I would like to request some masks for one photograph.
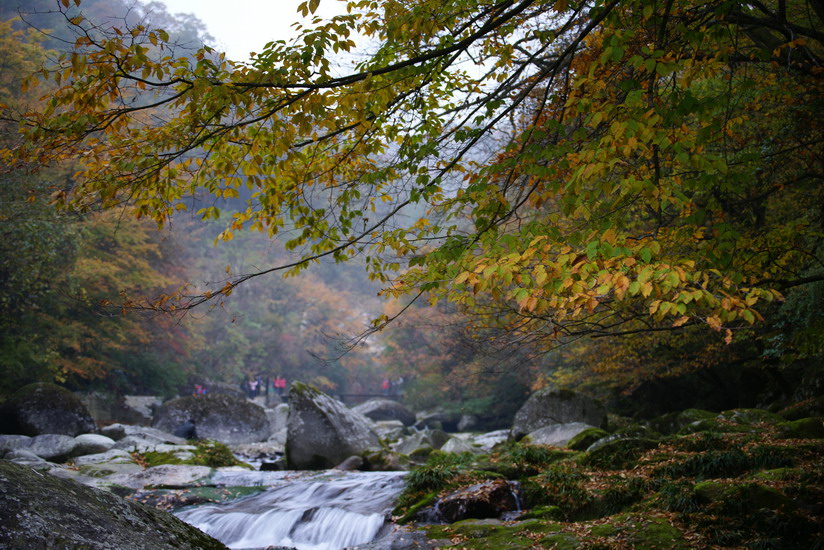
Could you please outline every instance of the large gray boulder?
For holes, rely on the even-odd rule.
[[[81,456],[100,453],[103,453],[109,450],[115,445],[115,441],[108,437],[96,434],[81,434],[75,438],[75,445],[71,455],[76,456]]]
[[[163,404],[156,414],[151,426],[184,438],[215,440],[230,445],[235,445],[262,441],[270,437],[269,424],[263,408],[244,399],[222,394],[209,394],[189,396],[175,399]]]
[[[98,490],[52,476],[38,474],[30,468],[0,460],[0,507],[3,511],[3,519],[0,523],[0,548],[36,550],[67,548],[134,550],[166,550],[179,549],[226,550],[223,544],[166,512],[135,502],[127,501],[111,493]]]
[[[38,383],[25,386],[17,391],[5,402],[0,410],[0,428],[3,432],[33,436],[45,434],[56,434],[72,436],[95,431],[96,426],[89,412],[81,400],[69,391],[54,384]]]
[[[532,432],[552,425],[579,422],[604,429],[607,425],[606,408],[596,400],[570,390],[548,388],[534,393],[516,414],[511,432],[512,438],[519,439]]]
[[[380,449],[380,443],[367,418],[350,409],[340,402],[314,388],[296,381],[290,388],[290,406],[287,424],[287,438],[286,453],[288,467],[294,469],[324,469],[333,468],[351,456],[360,455],[368,451]]]
[[[374,421],[397,420],[408,426],[415,424],[416,420],[415,414],[396,401],[383,398],[375,398],[354,407],[352,409]]]
[[[74,451],[77,445],[75,438],[66,435],[52,434],[44,434],[32,438],[30,444],[26,450],[44,459],[54,462],[61,462],[74,455]]]

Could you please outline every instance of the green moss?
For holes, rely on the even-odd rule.
[[[505,524],[497,520],[465,520],[451,525],[448,533],[452,536],[462,540],[454,546],[461,548],[481,550],[512,550],[529,548],[533,547],[536,535],[552,533],[553,535],[558,534],[562,527],[558,524],[539,520],[531,520],[519,522],[512,524]],[[441,536],[448,534],[443,532]],[[434,533],[430,532],[430,536]]]
[[[191,465],[206,466],[214,468],[235,466],[239,466],[251,469],[255,469],[247,463],[237,460],[229,447],[220,442],[207,440],[194,441],[195,449],[192,453],[192,458],[182,459],[177,456],[175,452],[160,452],[150,451],[137,454],[140,460],[150,467],[169,464],[176,465]]]
[[[792,468],[777,468],[756,473],[753,477],[757,480],[770,481],[781,481],[793,479],[798,479],[800,473],[799,470]]]
[[[658,443],[650,439],[638,438],[622,438],[611,441],[588,452],[581,458],[581,464],[587,466],[600,469],[611,470],[623,469],[632,467],[640,456],[646,451],[657,447]]]
[[[783,494],[777,490],[754,482],[736,483],[724,483],[716,481],[706,481],[696,484],[694,489],[696,496],[711,504],[715,504],[714,508],[727,513],[738,514],[764,508],[771,509],[776,509],[787,506],[793,507],[793,503]]]
[[[796,403],[785,408],[777,413],[784,418],[791,421],[809,417],[817,417],[824,416],[824,395],[818,397],[809,399]]]
[[[541,538],[540,542],[543,547],[551,548],[554,550],[572,550],[580,547],[581,543],[575,535],[568,533],[558,533]]]
[[[684,435],[701,432],[732,433],[752,433],[755,429],[751,425],[745,424],[739,424],[728,422],[722,422],[716,418],[701,420],[687,425],[677,432],[680,435]]]
[[[635,550],[666,550],[685,549],[690,547],[686,543],[681,532],[664,518],[645,518],[635,524],[628,541]]]
[[[752,424],[763,423],[776,424],[785,420],[779,415],[763,409],[751,409],[741,408],[739,409],[734,409],[722,412],[718,415],[718,419],[725,420],[739,424]]]
[[[609,435],[609,433],[598,428],[588,428],[578,434],[569,441],[566,446],[571,449],[578,451],[584,451],[591,445],[600,439]]]
[[[804,418],[792,421],[782,422],[777,424],[779,436],[786,439],[819,439],[824,438],[824,421],[820,418]]]
[[[565,513],[559,506],[553,505],[543,505],[541,506],[537,506],[524,513],[521,517],[523,519],[540,519],[558,521],[565,519]]]
[[[400,499],[398,506],[393,510],[392,514],[398,524],[404,524],[414,520],[420,510],[432,505],[436,502],[438,493],[436,490],[425,495],[417,501],[411,504],[406,504]]]

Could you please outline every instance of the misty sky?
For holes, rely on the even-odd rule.
[[[193,13],[207,25],[210,34],[216,38],[218,48],[226,52],[228,58],[236,60],[246,60],[250,51],[259,52],[268,41],[279,39],[289,39],[295,34],[290,25],[301,18],[296,9],[302,0],[208,0],[160,0],[167,5],[169,13]],[[325,16],[335,13],[343,4],[337,0],[322,0],[317,14]]]

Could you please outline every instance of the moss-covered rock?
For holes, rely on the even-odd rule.
[[[778,423],[777,426],[779,437],[790,439],[819,439],[824,438],[824,420],[820,417],[815,418],[806,418]]]
[[[628,541],[631,547],[637,550],[675,550],[691,548],[685,540],[681,531],[664,518],[640,518],[633,523],[633,528],[629,532]]]
[[[678,432],[688,425],[705,420],[710,420],[717,417],[717,413],[700,409],[684,409],[686,410],[672,412],[658,417],[650,421],[650,426],[662,434],[668,435],[673,434]]]
[[[704,432],[727,433],[753,433],[759,429],[750,424],[736,423],[729,421],[723,421],[718,418],[712,418],[695,421],[685,426],[677,432],[680,435],[685,435]]]
[[[729,483],[713,480],[709,480],[695,484],[694,491],[699,498],[721,510],[747,512],[762,509],[776,509],[784,507],[794,507],[794,503],[780,491],[755,482]]]
[[[38,474],[29,468],[0,460],[0,507],[3,511],[3,520],[0,524],[0,548],[28,549],[74,548],[132,550],[167,550],[178,549],[225,550],[225,545],[167,513],[139,503],[127,501],[113,494],[47,475]]]
[[[565,513],[561,507],[554,505],[545,505],[541,506],[537,506],[525,512],[521,517],[523,519],[539,519],[555,521],[563,521],[565,518]]]
[[[595,448],[591,448],[581,459],[581,464],[601,469],[612,470],[627,468],[633,464],[645,451],[658,447],[658,441],[643,438],[617,438]]]
[[[36,383],[22,387],[0,406],[0,430],[5,433],[33,436],[48,434],[56,434],[73,436],[94,431],[96,426],[88,410],[79,398],[67,390],[57,385],[44,383]]]
[[[778,414],[787,420],[791,421],[811,417],[824,417],[824,396],[820,396],[807,399],[789,406],[779,411]]]
[[[491,519],[484,520],[468,520],[457,522],[448,526],[432,526],[427,528],[428,538],[444,541],[440,546],[477,550],[520,550],[534,547],[536,541],[542,534],[541,543],[550,538],[556,542],[575,543],[576,546],[556,546],[556,548],[572,548],[577,547],[577,540],[574,536],[563,532],[560,524],[538,520],[529,520],[512,523],[504,523],[499,520]],[[553,548],[552,543],[542,547]],[[451,541],[451,545],[445,542]]]
[[[581,432],[575,436],[568,442],[566,446],[571,449],[578,451],[584,451],[594,443],[610,434],[606,431],[595,427],[589,428]]]
[[[761,423],[776,424],[784,421],[784,418],[779,415],[763,409],[754,409],[741,408],[724,411],[718,415],[718,420],[724,420],[739,424],[745,424],[749,425]]]

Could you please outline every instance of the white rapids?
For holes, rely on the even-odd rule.
[[[404,472],[351,472],[335,471],[313,472],[223,472],[216,475],[214,481],[223,486],[241,486],[262,485],[271,487],[262,493],[229,504],[200,506],[176,513],[177,517],[219,540],[232,549],[264,548],[270,546],[294,547],[300,550],[340,550],[346,547],[371,542],[385,524],[386,519],[403,487]]]

